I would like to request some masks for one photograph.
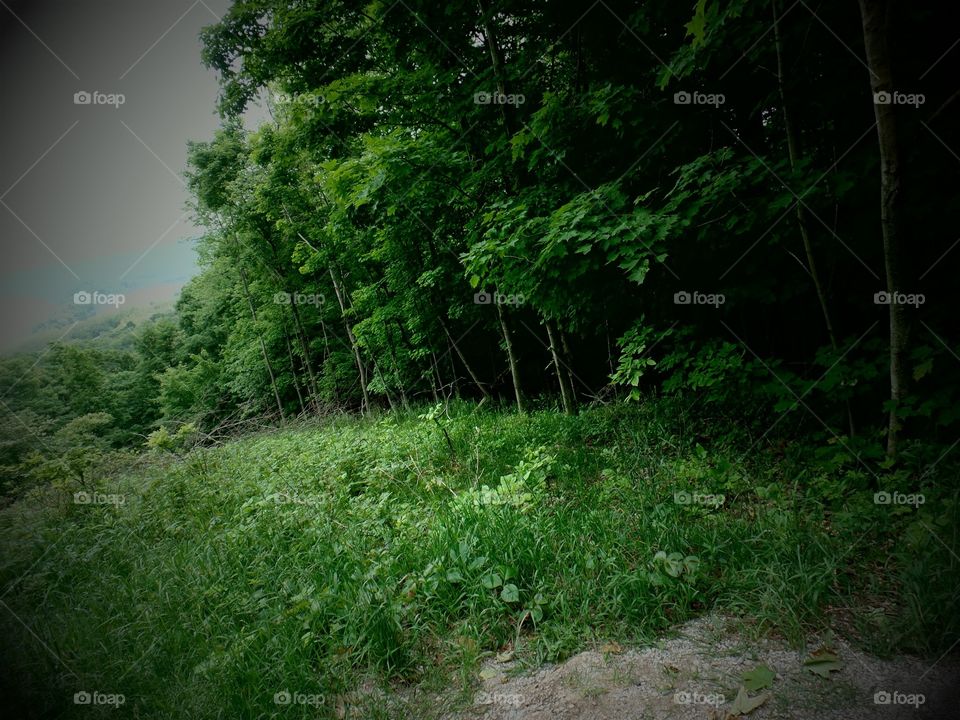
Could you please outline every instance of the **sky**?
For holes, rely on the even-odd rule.
[[[0,0],[0,248],[0,351],[8,351],[26,340],[40,324],[61,325],[66,331],[77,311],[76,292],[125,296],[125,307],[171,300],[197,269],[192,240],[201,233],[190,219],[184,182],[187,140],[210,140],[219,122],[215,112],[217,78],[201,64],[199,31],[220,19],[230,0]],[[255,110],[247,124],[257,122]]]

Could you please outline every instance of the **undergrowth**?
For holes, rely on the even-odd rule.
[[[603,638],[641,643],[694,616],[711,611],[733,613],[761,632],[779,633],[795,644],[848,608],[851,632],[872,650],[936,652],[957,638],[957,496],[932,487],[910,488],[908,475],[869,477],[852,457],[831,465],[803,460],[815,453],[756,449],[744,458],[749,438],[691,433],[680,407],[662,400],[641,405],[592,408],[573,418],[545,410],[523,415],[477,409],[469,404],[362,419],[345,417],[196,450],[176,461],[157,459],[103,483],[90,503],[77,502],[63,489],[38,491],[4,510],[1,521],[5,700],[30,716],[80,717],[91,708],[74,702],[75,692],[123,694],[125,714],[142,718],[330,717],[359,702],[365,717],[400,715],[389,698],[406,691],[454,685],[468,691],[484,656],[511,651],[528,666],[557,659]],[[926,492],[922,506],[875,504],[872,493],[882,489]],[[845,491],[823,497],[842,478]]]

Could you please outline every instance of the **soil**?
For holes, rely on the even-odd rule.
[[[742,674],[763,665],[775,674],[766,688],[746,692],[749,699],[765,696],[763,703],[742,716],[759,720],[778,718],[840,720],[905,719],[960,720],[960,658],[948,655],[935,662],[904,656],[884,660],[865,653],[836,638],[826,642],[812,637],[805,650],[797,651],[776,640],[747,638],[737,631],[735,621],[711,615],[680,626],[677,635],[646,648],[624,649],[615,643],[579,653],[561,664],[544,666],[532,673],[519,673],[514,661],[501,662],[491,659],[483,665],[482,680],[471,706],[442,714],[443,720],[598,720],[723,719],[737,717],[734,702],[743,683]],[[825,677],[811,671],[805,662],[812,652],[825,649],[836,656],[835,670],[824,668]]]

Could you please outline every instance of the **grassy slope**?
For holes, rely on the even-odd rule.
[[[506,649],[519,637],[520,656],[532,663],[557,658],[595,638],[644,639],[709,608],[725,608],[798,639],[826,604],[843,602],[852,577],[873,576],[875,537],[864,533],[876,506],[826,519],[819,505],[788,491],[761,498],[755,489],[783,481],[784,468],[769,457],[747,466],[717,443],[705,454],[666,406],[592,409],[573,419],[550,412],[525,415],[479,412],[464,404],[440,422],[393,414],[374,420],[347,419],[245,439],[174,462],[152,464],[103,491],[125,493],[123,506],[65,504],[35,513],[27,501],[4,511],[0,531],[4,551],[0,574],[5,602],[49,648],[45,649],[10,613],[3,612],[4,652],[5,698],[28,705],[37,716],[51,711],[77,718],[90,709],[72,704],[73,693],[82,690],[125,694],[125,712],[142,717],[317,717],[311,705],[277,706],[273,696],[282,690],[325,696],[320,715],[330,712],[336,697],[366,680],[470,687],[481,653]],[[678,490],[725,495],[720,507],[676,503]],[[677,564],[657,558],[658,551],[681,554]],[[500,496],[485,496],[481,486],[499,486]]]

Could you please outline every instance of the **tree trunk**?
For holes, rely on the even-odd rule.
[[[556,375],[560,389],[563,407],[565,414],[573,414],[573,405],[567,385],[564,370],[561,366],[555,333],[551,322],[547,319],[544,323],[547,332],[549,343],[549,347]]]
[[[607,354],[608,367],[610,378],[615,374],[615,370],[613,360],[613,352],[609,326],[609,322],[605,319],[605,335]]]
[[[396,371],[401,403],[404,409],[409,410],[409,404],[405,388],[403,379],[400,374],[400,366],[396,354],[391,345],[388,345],[388,353],[391,360]]]
[[[561,345],[565,359],[568,382],[568,386],[573,407],[576,409],[578,401],[575,386],[575,377],[572,369],[573,359],[571,350],[568,341],[567,334],[562,330],[560,330]]]
[[[266,349],[265,343],[259,328],[256,310],[250,294],[245,271],[238,258],[238,271],[241,279],[245,297],[247,301],[257,335],[262,355],[269,377],[281,421],[283,421],[284,417],[282,404],[277,387],[275,377]]]
[[[891,407],[888,421],[887,456],[895,460],[902,425],[898,413],[906,392],[905,357],[908,339],[908,319],[905,305],[896,302],[897,293],[903,292],[900,239],[898,230],[901,201],[901,175],[895,107],[893,103],[878,103],[874,101],[880,155],[880,211],[887,291],[890,297],[889,312],[890,338],[890,389]],[[866,53],[872,93],[893,92],[892,61],[889,45],[889,37],[894,3],[890,0],[860,0],[860,5]]]
[[[306,409],[297,376],[296,366],[295,365],[293,351],[289,336],[284,323],[284,337],[290,363],[293,385],[297,395],[301,414],[305,413]]]
[[[507,95],[507,85],[506,76],[501,49],[489,14],[484,5],[483,0],[478,0],[483,30],[491,60],[492,69],[497,85],[497,89],[501,96]],[[506,347],[518,410],[524,413],[524,404],[520,382],[518,366],[513,349],[512,337],[501,306],[497,303],[497,312]],[[502,96],[499,104],[506,139],[509,143],[513,135],[513,128],[511,120],[511,109]],[[503,179],[507,188],[516,187],[516,178],[505,175]]]
[[[403,377],[401,373],[401,368],[393,344],[388,347],[390,353],[391,359],[396,369],[401,397],[401,401],[404,408],[409,410],[409,404]],[[402,324],[398,320],[394,319],[393,323],[396,328],[399,335],[398,345],[401,344],[409,349],[413,349],[413,344],[408,340]],[[412,394],[416,388],[416,383],[411,389]]]
[[[330,351],[328,334],[327,333],[325,323],[321,317],[320,323],[324,346],[323,361],[321,365],[321,374],[325,375],[327,371],[327,363],[330,358]],[[333,382],[331,387],[334,403],[338,403],[339,399],[336,382]],[[317,400],[319,404],[319,394],[318,393]]]
[[[375,357],[374,357],[372,362],[375,374],[379,377],[384,389],[384,393],[386,397],[391,410],[395,412],[397,408],[389,391],[386,379],[380,369]]]
[[[497,90],[501,97],[498,104],[500,109],[505,131],[508,139],[513,135],[508,106],[503,100],[507,92],[506,81],[503,66],[502,56],[497,39],[496,33],[492,26],[491,19],[484,6],[483,0],[478,0],[483,30],[491,60],[492,68],[497,84]]]
[[[363,400],[362,411],[366,413],[370,411],[371,407],[367,386],[366,371],[362,361],[357,343],[345,313],[346,308],[341,290],[332,266],[328,266],[328,269],[341,312],[346,333],[352,349],[360,380]]]
[[[519,373],[518,367],[513,348],[512,337],[503,312],[502,307],[499,303],[494,303],[496,306],[499,320],[506,348],[512,378],[515,392],[515,397],[518,411],[522,413],[525,411],[521,388]]]
[[[291,302],[290,306],[294,322],[294,330],[299,342],[303,356],[305,369],[307,370],[309,382],[309,390],[315,406],[318,395],[318,388],[316,378],[316,374],[314,370],[310,354],[309,345],[296,303]],[[322,313],[322,308],[317,310]]]
[[[430,373],[431,389],[433,401],[435,404],[439,402],[438,389],[439,387],[442,392],[442,381],[437,364],[435,353],[431,350],[432,365]]]
[[[451,383],[453,395],[456,399],[460,400],[459,385],[459,380],[453,356],[456,347],[448,333],[447,332],[448,349],[447,356],[450,365],[451,379],[452,377]],[[479,387],[483,390],[482,386],[477,386]]]
[[[780,4],[778,0],[773,1],[774,22],[773,26],[777,64],[777,78],[790,166],[792,172],[796,172],[799,150],[786,90],[782,45],[780,30]],[[829,341],[834,352],[838,352],[838,343],[826,295],[819,274],[813,251],[805,209],[804,205],[798,200],[795,205],[798,225],[807,261],[807,268],[817,296]],[[850,436],[856,435],[851,404],[847,399],[846,406]]]
[[[481,382],[464,355],[454,340],[442,317],[438,317],[439,321],[445,333],[452,348],[460,359],[474,383],[481,392],[485,398],[490,398],[490,394]],[[456,373],[454,368],[453,377],[456,384]]]

